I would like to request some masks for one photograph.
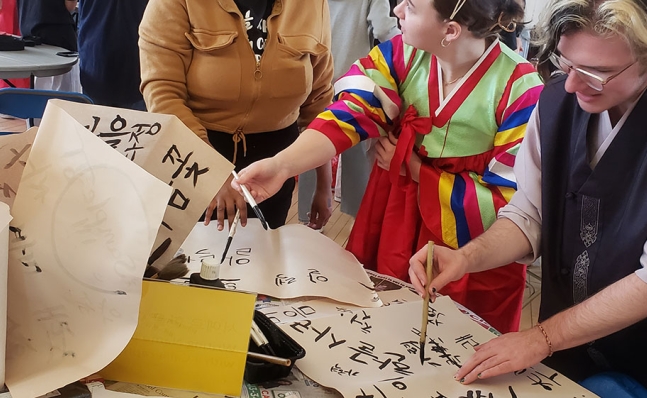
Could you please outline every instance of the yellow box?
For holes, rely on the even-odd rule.
[[[144,280],[138,325],[132,339],[120,355],[100,373],[105,379],[195,391],[240,396],[256,295],[247,293]]]

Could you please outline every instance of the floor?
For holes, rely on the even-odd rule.
[[[540,266],[534,265],[529,268],[526,285],[520,329],[522,330],[530,328],[536,325],[538,316],[540,296]],[[338,202],[333,202],[333,213],[328,223],[324,228],[323,233],[343,247],[346,243],[353,224],[353,218],[341,212],[340,207]],[[20,132],[25,130],[26,125],[24,120],[7,118],[0,115],[0,132]],[[296,190],[292,200],[292,205],[288,214],[287,223],[299,223],[297,214],[298,204]]]

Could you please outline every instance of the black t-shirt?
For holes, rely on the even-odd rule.
[[[234,0],[244,18],[248,39],[256,57],[259,62],[263,53],[267,36],[267,19],[271,13],[274,4],[274,0]]]

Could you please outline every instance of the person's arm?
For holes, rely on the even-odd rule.
[[[373,31],[373,37],[380,42],[384,42],[401,33],[398,27],[396,18],[390,15],[390,5],[388,0],[369,0],[369,10],[367,20]]]
[[[434,277],[430,285],[430,292],[434,293],[442,288],[450,282],[458,280],[466,274],[484,271],[508,264],[528,255],[531,251],[531,246],[525,234],[510,219],[502,218],[496,221],[487,231],[458,250],[454,250],[444,247],[437,246],[434,251]],[[427,244],[412,257],[410,263],[409,275],[414,288],[423,297],[426,283],[426,274],[425,270],[427,251]]]
[[[191,25],[184,1],[178,0],[156,0],[148,3],[139,28],[139,39],[141,74],[142,80],[141,89],[149,112],[175,115],[192,131],[208,143],[208,139],[205,128],[187,105],[188,96],[186,72],[192,60],[193,46],[184,33],[191,32]]]
[[[395,76],[395,70],[389,69],[383,62],[385,55],[394,51],[382,52],[380,47],[385,46],[390,51],[393,43],[387,42],[373,49],[365,59],[355,62],[350,71],[336,82],[335,88],[339,93],[336,101],[314,119],[308,127],[293,144],[272,158],[264,159],[249,166],[239,172],[240,182],[233,181],[232,186],[238,190],[241,183],[247,185],[255,199],[260,202],[275,194],[286,179],[322,165],[333,157],[364,139],[386,136],[399,116],[401,100],[398,94],[397,81],[404,81],[406,76]],[[406,61],[393,59],[392,63]],[[392,40],[402,39],[397,37]]]
[[[316,130],[307,129],[302,132],[294,143],[273,157],[264,159],[253,163],[239,172],[239,180],[233,180],[230,186],[242,193],[240,185],[245,185],[257,202],[262,202],[276,193],[287,179],[322,165],[330,160],[337,152],[332,142],[327,136]]]
[[[312,91],[300,109],[299,124],[306,126],[330,104],[333,96],[333,62],[331,48],[331,28],[328,4],[325,0],[322,3],[322,30],[320,40],[326,51],[315,57],[313,64],[313,78]],[[332,194],[330,189],[332,178],[330,158],[328,161],[316,168],[316,176],[317,184],[311,206],[309,226],[315,229],[320,229],[326,224],[331,215],[332,203]]]
[[[331,162],[329,161],[316,168],[316,188],[313,197],[308,226],[316,230],[323,228],[327,223],[332,213],[332,191],[331,187],[332,183],[332,169]]]
[[[545,336],[539,327],[516,333],[509,333],[494,339],[487,343],[476,347],[476,352],[459,370],[454,378],[466,385],[478,379],[483,379],[527,368],[538,363],[553,352],[578,346],[611,334],[647,318],[647,306],[643,305],[647,299],[647,283],[634,273],[609,286],[587,300],[548,319],[541,324],[546,334]]]
[[[539,108],[535,107],[530,117],[526,130],[526,134],[516,157],[514,172],[517,182],[517,189],[510,202],[499,211],[498,217],[510,219],[524,232],[532,247],[532,254],[517,261],[529,264],[538,259],[541,239],[541,223],[542,219],[541,208],[541,187],[542,183],[541,172],[541,152],[539,132]]]
[[[308,126],[316,116],[322,112],[326,106],[330,105],[334,92],[332,81],[333,77],[333,67],[334,67],[331,49],[331,29],[330,18],[327,0],[321,1],[322,30],[320,34],[319,40],[322,46],[325,50],[321,54],[311,57],[313,64],[313,75],[312,90],[300,108],[299,121],[299,126],[304,127]]]

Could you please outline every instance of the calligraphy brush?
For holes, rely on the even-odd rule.
[[[268,225],[265,218],[253,197],[245,185],[239,184],[246,200],[250,205],[260,221],[262,226],[266,230],[268,230]],[[239,177],[235,170],[232,170],[232,174],[237,181]]]
[[[254,343],[268,355],[276,355],[267,338],[259,327],[254,320],[252,320],[251,331],[251,336]]]
[[[220,263],[221,264],[223,263],[225,259],[233,239],[233,237],[236,232],[237,225],[240,217],[240,211],[241,210],[237,209],[234,219],[230,227],[228,238],[226,244],[226,246],[222,255]]]
[[[422,324],[420,334],[420,359],[421,365],[424,364],[424,348],[426,340],[427,335],[428,317],[428,308],[430,296],[429,288],[432,280],[433,274],[433,258],[434,244],[432,241],[428,241],[428,247],[427,256],[426,273],[425,296],[423,302]]]

